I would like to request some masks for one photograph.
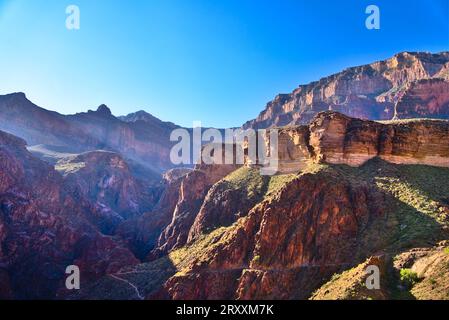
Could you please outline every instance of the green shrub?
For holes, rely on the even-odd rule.
[[[254,256],[253,261],[256,265],[260,264],[261,260],[261,257],[259,255],[255,255],[257,256]]]
[[[447,247],[443,250],[444,252],[444,253],[449,255],[449,247]]]
[[[400,279],[403,284],[409,288],[413,287],[415,284],[419,282],[419,279],[418,274],[410,269],[401,269],[400,272]]]

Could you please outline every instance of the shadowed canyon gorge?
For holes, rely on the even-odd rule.
[[[243,128],[279,130],[279,171],[273,176],[260,175],[259,166],[251,163],[218,165],[200,163],[193,167],[173,166],[170,161],[170,133],[181,126],[162,121],[143,111],[116,118],[105,104],[87,113],[64,115],[35,106],[22,92],[0,96],[0,299],[398,299],[449,299],[449,81],[449,53],[425,53],[403,52],[387,60],[348,69],[315,82],[300,86],[291,93],[278,95],[257,118],[244,124]],[[79,265],[82,277],[81,290],[74,292],[65,288],[65,268],[69,265]],[[366,288],[366,267],[374,265],[381,271],[381,288],[374,290]],[[405,272],[416,275],[416,280],[408,283]]]

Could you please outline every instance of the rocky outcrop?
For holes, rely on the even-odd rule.
[[[399,101],[396,107],[396,118],[404,119],[413,118],[428,118],[449,119],[449,82],[440,78],[435,79],[428,79],[417,81],[411,84],[409,89],[407,90]]]
[[[313,151],[310,145],[310,129],[306,126],[299,126],[293,127],[280,128],[278,132],[278,146],[279,172],[286,173],[292,173],[299,172],[307,166],[307,162],[313,157]],[[267,135],[265,139],[269,139],[269,135]]]
[[[415,283],[400,283],[399,288],[403,290],[409,289],[411,297],[422,300],[445,300],[449,299],[447,290],[449,283],[449,241],[442,241],[434,247],[420,248],[415,248],[402,253],[395,257],[394,263],[394,267],[399,275],[401,270],[409,270],[411,274],[416,275]]]
[[[313,293],[311,300],[386,300],[391,296],[388,280],[389,274],[387,259],[386,255],[379,255],[368,258],[368,260],[354,268],[348,270],[341,274],[334,275],[330,281],[322,286],[320,289]],[[375,266],[379,271],[379,287],[368,289],[366,285],[368,278],[373,272],[369,269]]]
[[[360,166],[369,160],[378,157],[389,162],[399,164],[418,164],[445,167],[449,167],[449,122],[442,120],[419,120],[395,121],[384,123],[354,119],[338,113],[329,111],[320,113],[312,120],[310,126],[305,126],[284,128],[279,131],[279,173],[299,172],[310,160],[318,163],[345,164],[352,166]]]
[[[25,141],[0,131],[0,285],[2,296],[24,299],[37,298],[54,298],[58,292],[63,294],[65,286],[65,270],[67,266],[74,264],[80,267],[83,285],[108,273],[115,272],[125,266],[138,263],[132,253],[128,250],[116,239],[102,235],[91,221],[95,215],[101,215],[90,202],[73,188],[65,185],[62,176],[46,163],[32,156],[25,148]]]
[[[159,238],[157,247],[152,254],[151,258],[157,257],[175,248],[178,248],[186,244],[190,230],[201,207],[203,201],[207,193],[212,186],[224,177],[239,167],[239,165],[211,165],[201,164],[196,166],[195,170],[187,174],[182,180],[179,190],[179,198],[174,209],[171,223],[164,229]]]
[[[162,187],[163,190],[158,202],[151,211],[145,213],[139,217],[125,221],[118,228],[117,233],[121,238],[125,239],[129,246],[137,256],[143,260],[146,258],[150,251],[154,250],[157,245],[159,237],[164,229],[172,222],[175,209],[180,197],[180,190],[184,177],[192,171],[188,169],[173,169],[164,174],[163,186]]]
[[[157,201],[158,195],[150,193],[150,186],[134,177],[128,165],[120,154],[104,151],[93,151],[60,160],[56,165],[56,169],[63,174],[66,181],[71,184],[77,185],[87,198],[104,210],[112,211],[118,214],[125,219],[150,211]]]
[[[312,163],[300,173],[287,180],[273,192],[266,192],[247,213],[242,213],[233,224],[230,218],[238,199],[231,196],[239,189],[228,183],[233,182],[240,186],[240,191],[253,188],[258,180],[249,177],[259,170],[241,168],[222,179],[209,190],[189,235],[196,235],[183,247],[172,249],[165,257],[133,267],[124,269],[114,275],[129,282],[147,299],[384,299],[395,297],[393,291],[400,286],[395,279],[401,268],[411,268],[425,278],[410,291],[417,297],[430,297],[426,292],[432,292],[444,298],[447,274],[447,240],[435,253],[433,249],[412,250],[410,254],[404,254],[411,248],[433,245],[448,237],[447,203],[449,168],[391,164],[380,159],[370,161],[359,168],[337,165],[320,165]],[[136,298],[135,292],[125,283],[110,277],[103,279],[83,296],[89,298]],[[370,265],[380,267],[381,290],[368,290],[365,284],[368,278],[367,269]],[[268,185],[278,184],[282,176],[266,177]],[[217,215],[222,210],[224,217]],[[212,195],[219,201],[213,202]],[[398,267],[392,267],[393,260]]]
[[[160,121],[143,111],[116,119],[104,104],[96,110],[71,116],[64,116],[38,108],[20,94],[0,96],[0,125],[34,143],[52,145],[47,149],[75,154],[57,162],[57,170],[28,152],[22,139],[0,132],[0,298],[43,298],[66,297],[63,284],[65,267],[74,263],[81,268],[83,287],[101,295],[135,299],[152,298],[187,299],[308,299],[317,288],[315,298],[354,297],[332,285],[331,276],[353,267],[339,279],[356,287],[361,297],[383,299],[387,292],[372,296],[360,284],[367,278],[364,269],[368,264],[383,265],[376,253],[383,249],[394,255],[418,244],[431,244],[447,238],[448,218],[449,122],[442,120],[405,120],[378,122],[356,119],[349,116],[372,119],[431,117],[445,118],[447,114],[447,75],[449,54],[402,53],[386,61],[351,69],[300,88],[290,95],[279,95],[259,118],[245,126],[255,128],[289,124],[279,130],[279,173],[294,173],[269,177],[258,175],[260,165],[198,165],[194,170],[178,169],[168,171],[160,184],[149,185],[141,180],[153,180],[147,169],[161,170],[168,167],[169,133],[177,126]],[[402,255],[404,264],[422,273],[430,286],[435,277],[445,286],[447,257],[444,248]],[[417,295],[425,296],[426,286],[416,286]],[[86,285],[107,274],[92,286]],[[93,297],[88,290],[83,297]],[[139,264],[136,256],[147,263]]]
[[[378,158],[394,164],[418,164],[449,167],[449,122],[432,120],[416,120],[382,123],[351,118],[336,112],[329,111],[318,114],[311,122],[309,126],[288,127],[279,129],[279,173],[298,173],[312,163],[344,164],[355,167],[359,167],[372,159]],[[242,217],[246,216],[248,212],[261,198],[253,197],[243,191],[247,182],[243,180],[237,181],[241,188],[233,188],[230,182],[222,178],[236,169],[236,166],[208,166],[202,165],[184,177],[180,183],[179,198],[173,212],[171,223],[162,232],[158,244],[150,257],[153,259],[196,240],[217,228],[230,225]],[[258,185],[254,181],[251,185]]]
[[[383,219],[383,197],[367,184],[353,185],[344,177],[331,172],[323,172],[319,175],[304,174],[286,185],[276,196],[269,198],[253,208],[248,215],[220,233],[215,232],[211,234],[205,244],[197,244],[182,250],[184,256],[191,249],[194,257],[187,255],[180,258],[180,271],[165,283],[163,291],[167,297],[177,299],[285,299],[306,298],[326,278],[341,268],[357,261],[358,256],[381,245],[383,240],[381,237],[367,246],[363,244],[364,233],[375,222]],[[176,263],[176,250],[172,260]],[[194,246],[205,247],[196,250]]]
[[[151,122],[147,121],[134,121],[130,118],[119,119],[112,115],[108,107],[104,105],[99,106],[97,110],[73,115],[64,115],[46,110],[37,106],[27,99],[24,93],[16,93],[0,96],[0,129],[20,137],[27,141],[28,145],[46,145],[52,148],[63,149],[65,153],[79,153],[101,149],[118,152],[127,159],[131,159],[144,166],[151,171],[160,172],[173,167],[169,158],[170,149],[172,144],[169,139],[171,131],[178,126],[171,123],[163,122],[146,113],[145,119],[152,118]]]
[[[215,184],[208,192],[189,232],[188,244],[190,244],[220,227],[227,227],[231,225],[241,218],[246,216],[251,209],[264,198],[269,191],[270,178],[265,176],[260,176],[259,171],[255,169],[240,168]]]
[[[416,94],[420,95],[419,88],[414,91],[408,91],[409,87],[417,86],[427,90],[419,81],[427,79],[448,79],[449,52],[443,52],[438,54],[409,52],[403,52],[389,59],[358,67],[349,68],[341,72],[308,84],[300,86],[291,93],[278,95],[274,100],[268,103],[264,111],[255,119],[246,123],[244,128],[266,128],[280,126],[306,124],[319,112],[331,110],[345,114],[351,117],[374,120],[389,120],[396,116],[403,119],[416,113],[421,117],[438,117],[447,118],[448,115],[443,92],[443,97],[436,97],[431,93],[425,92],[421,101],[416,105],[416,101],[407,108],[407,101],[416,100]],[[436,93],[448,86],[439,80],[439,86],[433,85],[432,92]],[[395,110],[396,104],[402,100],[400,109]],[[436,108],[442,112],[435,112]]]

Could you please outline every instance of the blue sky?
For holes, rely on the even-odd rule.
[[[257,115],[276,94],[290,92],[300,84],[307,83],[345,68],[386,58],[400,51],[438,51],[449,50],[449,0],[320,0],[130,0],[0,0],[0,94],[22,91],[34,102],[43,107],[67,114],[93,109],[105,102],[117,116],[143,109],[162,119],[189,126],[197,119],[207,126],[223,127],[238,126]],[[365,28],[365,8],[371,4],[379,5],[381,12],[381,30],[371,32]],[[71,32],[65,28],[65,8],[71,4],[79,5],[81,13],[81,30]]]

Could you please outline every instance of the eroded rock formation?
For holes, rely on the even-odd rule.
[[[398,103],[396,109],[397,118],[405,119],[410,118],[430,118],[449,119],[449,82],[440,78],[434,79],[426,79],[414,82],[410,86]]]
[[[447,101],[447,89],[449,58],[449,52],[435,54],[420,52],[403,52],[389,59],[362,66],[350,68],[306,85],[301,85],[290,94],[280,94],[272,101],[268,103],[264,111],[255,119],[246,123],[244,128],[265,128],[290,125],[308,124],[317,113],[330,110],[340,112],[349,116],[357,118],[375,120],[390,120],[395,116],[402,120],[411,117],[433,117],[448,118]],[[421,82],[435,78],[435,82]]]
[[[25,148],[25,141],[0,131],[0,286],[3,297],[28,299],[33,298],[52,298],[65,287],[65,268],[73,263],[81,268],[85,284],[108,273],[115,272],[127,265],[132,265],[138,262],[130,251],[118,240],[100,233],[93,222],[101,213],[81,194],[75,188],[65,184],[62,176],[49,165],[31,155]]]
[[[281,173],[297,172],[306,165],[308,161],[321,162],[332,164],[346,164],[352,166],[360,166],[369,160],[378,157],[389,162],[399,164],[418,164],[445,167],[449,167],[449,122],[442,120],[413,120],[395,121],[384,123],[354,119],[336,112],[329,111],[318,114],[311,122],[309,126],[290,127],[281,129],[279,133],[279,169]]]
[[[178,248],[186,244],[189,235],[189,231],[192,226],[204,200],[210,188],[221,179],[239,167],[239,165],[229,164],[231,165],[211,165],[201,164],[196,166],[195,170],[187,174],[182,180],[179,191],[179,198],[174,209],[171,223],[164,229],[159,238],[157,247],[150,257],[156,257],[168,252],[174,248]]]
[[[148,169],[156,173],[173,167],[169,159],[170,148],[172,144],[169,139],[171,131],[179,127],[171,123],[161,121],[144,112],[139,113],[140,117],[131,115],[120,119],[111,114],[110,109],[104,105],[99,106],[97,110],[73,115],[64,115],[44,109],[30,102],[22,92],[0,96],[0,130],[6,131],[24,139],[29,146],[39,146],[36,153],[41,153],[46,158],[51,158],[52,154],[65,153],[74,154],[101,149],[118,152],[125,158],[134,160]]]
[[[62,173],[67,181],[78,186],[90,200],[105,210],[110,210],[119,214],[122,218],[126,219],[150,210],[157,201],[158,195],[150,193],[150,186],[143,181],[134,177],[127,163],[120,154],[104,151],[92,151],[75,156],[65,158],[57,163],[56,169]]]
[[[181,258],[181,271],[166,282],[159,296],[174,299],[304,299],[327,277],[336,271],[356,260],[358,255],[366,250],[373,250],[383,242],[381,237],[369,244],[369,248],[360,240],[373,223],[383,219],[383,196],[367,184],[354,186],[345,177],[323,172],[321,175],[305,174],[287,184],[275,197],[269,198],[254,207],[247,216],[241,219],[231,227],[218,234],[191,257]]]

